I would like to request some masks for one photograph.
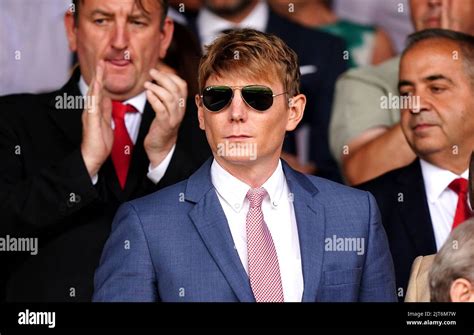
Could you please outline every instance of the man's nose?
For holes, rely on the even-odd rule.
[[[129,39],[129,32],[128,32],[126,23],[118,22],[115,26],[112,32],[111,41],[113,49],[114,48],[120,50],[122,50],[128,47]]]
[[[434,7],[441,6],[441,0],[428,0],[428,3],[429,7]]]
[[[244,122],[247,120],[248,114],[247,109],[249,108],[243,100],[241,94],[240,90],[236,90],[235,89],[233,98],[229,107],[230,119],[231,122],[236,121]]]
[[[415,114],[421,113],[422,112],[431,110],[431,102],[426,98],[420,95],[412,96],[409,102],[409,109],[410,113]]]

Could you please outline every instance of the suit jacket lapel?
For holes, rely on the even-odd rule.
[[[193,33],[196,38],[197,43],[198,41],[199,46],[201,46],[202,41],[201,41],[199,32],[197,24],[197,16],[188,21],[188,29]]]
[[[55,123],[61,130],[69,141],[74,145],[81,143],[82,137],[82,122],[81,120],[83,109],[85,105],[85,100],[82,100],[82,95],[79,89],[78,84],[80,74],[79,69],[76,69],[68,82],[58,91],[54,92],[48,96],[49,114]],[[79,101],[84,103],[84,105],[78,104]]]
[[[404,225],[419,255],[425,255],[429,252],[436,253],[436,244],[434,236],[434,232],[431,220],[425,188],[419,160],[417,160],[402,170],[396,181],[400,184],[400,193],[403,198],[399,203],[399,211]]]
[[[155,113],[148,101],[145,106],[140,125],[139,132],[133,151],[125,188],[122,193],[122,191],[119,186],[117,177],[115,179],[116,189],[123,194],[124,199],[128,199],[135,190],[140,186],[148,171],[149,162],[148,157],[144,148],[144,140],[149,130],[151,123],[155,117]]]
[[[239,300],[243,302],[254,302],[255,300],[250,285],[248,276],[241,262],[237,251],[235,248],[232,236],[224,213],[210,179],[210,166],[213,159],[209,159],[196,173],[192,175],[188,181],[186,189],[186,200],[196,204],[194,208],[190,211],[189,215],[207,248]]]
[[[317,298],[317,292],[321,276],[324,251],[325,221],[324,207],[317,199],[318,190],[307,177],[293,170],[283,161],[283,167],[285,175],[290,191],[293,195],[294,202],[293,202],[297,224],[303,273],[304,283],[303,302],[314,302]]]

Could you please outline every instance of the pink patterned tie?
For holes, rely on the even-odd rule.
[[[250,206],[246,221],[247,244],[248,258],[248,270],[251,287],[257,302],[283,302],[284,298],[277,254],[270,232],[264,220],[263,213],[261,207],[263,200],[267,194],[265,188],[257,188],[248,190],[247,197],[250,203]]]

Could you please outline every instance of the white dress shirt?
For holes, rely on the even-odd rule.
[[[303,277],[298,232],[294,210],[285,176],[280,161],[275,171],[262,186],[268,194],[263,201],[262,208],[264,218],[272,237],[278,257],[284,297],[284,302],[301,302],[303,292]],[[214,186],[220,203],[226,216],[233,240],[243,266],[248,274],[247,253],[246,218],[249,208],[249,202],[246,196],[250,186],[233,176],[223,168],[214,160],[211,166],[211,179]]]
[[[442,246],[451,232],[459,195],[448,187],[453,180],[460,178],[468,179],[468,169],[459,176],[450,171],[442,169],[432,164],[420,159],[421,168],[429,207],[430,214],[434,232],[437,248],[438,251]]]
[[[123,101],[123,103],[132,105],[139,113],[125,113],[125,125],[129,134],[130,138],[135,145],[138,137],[141,121],[146,102],[146,93],[144,91],[138,95],[127,100]],[[162,179],[168,167],[175,149],[176,144],[175,144],[162,162],[156,167],[152,169],[150,163],[147,176],[150,180],[156,184]],[[88,90],[88,86],[81,75],[79,82],[79,88],[82,95],[86,97]],[[98,175],[94,175],[91,179],[94,185],[98,182]],[[114,122],[112,119],[112,128],[115,128]]]
[[[263,1],[260,1],[248,16],[243,21],[238,24],[227,20],[213,13],[208,9],[204,7],[199,11],[196,21],[202,48],[203,46],[211,44],[222,31],[227,29],[244,28],[249,28],[264,32],[267,26],[269,14],[269,8],[267,3]]]

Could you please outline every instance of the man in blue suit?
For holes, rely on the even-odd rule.
[[[396,301],[394,271],[386,237],[374,198],[368,193],[313,176],[308,176],[292,170],[280,157],[285,132],[296,128],[303,116],[306,99],[299,91],[299,73],[296,54],[278,37],[249,29],[232,31],[217,39],[208,49],[200,64],[199,77],[200,95],[196,97],[200,127],[205,130],[214,158],[208,161],[187,180],[140,199],[125,203],[118,211],[95,276],[94,301],[163,301],[180,302],[205,301],[228,302]]]

